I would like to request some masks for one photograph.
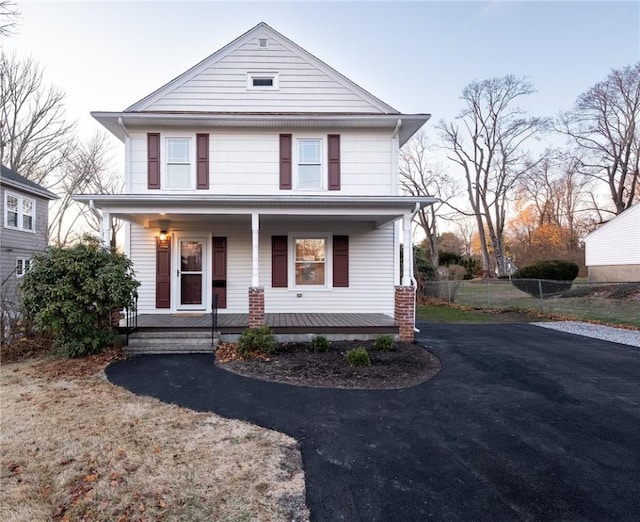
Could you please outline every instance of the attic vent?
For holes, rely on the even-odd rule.
[[[265,38],[260,38],[259,41],[259,47],[262,48],[267,48],[267,39]]]
[[[261,72],[256,72],[254,73],[247,73],[247,89],[256,90],[279,90],[279,82],[278,73],[268,72],[267,73]]]

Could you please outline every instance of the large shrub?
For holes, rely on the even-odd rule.
[[[21,283],[22,297],[21,307],[26,319],[30,321],[35,331],[52,339],[53,347],[58,355],[66,357],[77,357],[99,352],[110,345],[114,337],[112,312],[132,306],[136,289],[140,285],[134,278],[131,261],[124,255],[102,246],[96,238],[85,236],[81,242],[69,247],[52,247],[44,253],[35,256],[33,266],[25,275]]]
[[[512,277],[512,283],[517,288],[538,298],[542,292],[542,297],[562,292],[571,288],[571,282],[577,277],[579,270],[578,265],[572,262],[561,260],[545,260],[523,267],[516,271]]]

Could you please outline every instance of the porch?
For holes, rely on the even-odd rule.
[[[380,313],[266,313],[264,322],[277,334],[314,334],[321,335],[341,334],[345,335],[360,334],[396,335],[400,332],[398,326],[392,317]],[[139,314],[137,318],[137,331],[185,330],[192,331],[207,331],[211,333],[213,317],[211,313],[179,314]],[[249,314],[227,313],[229,314],[217,314],[217,322],[216,331],[223,335],[239,334],[249,327]]]

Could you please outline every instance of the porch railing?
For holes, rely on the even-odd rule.
[[[212,348],[215,348],[215,335],[217,330],[218,298],[218,294],[216,293],[214,288],[212,299],[212,313],[211,340],[211,344]]]
[[[127,345],[129,344],[129,334],[137,332],[137,321],[138,317],[137,310],[138,295],[137,292],[134,292],[133,299],[133,305],[126,310],[126,320],[125,324]]]

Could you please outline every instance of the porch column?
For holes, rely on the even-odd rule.
[[[252,283],[252,287],[259,287],[259,214],[253,212],[252,217]]]
[[[403,223],[403,270],[401,284],[403,286],[411,286],[411,281],[410,277],[411,271],[412,249],[412,239],[411,230],[412,226],[410,214],[405,214],[402,221]]]
[[[102,235],[102,242],[105,247],[110,247],[111,235],[111,217],[109,212],[103,212],[102,217],[102,225],[101,229]]]
[[[254,328],[259,327],[265,324],[264,288],[259,285],[259,213],[253,213],[251,222],[252,224],[252,285],[249,289],[248,293],[249,303],[249,328]]]

